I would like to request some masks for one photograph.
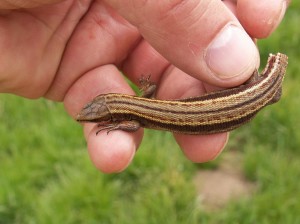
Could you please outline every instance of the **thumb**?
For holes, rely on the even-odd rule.
[[[128,3],[121,0],[105,0],[114,8],[126,19],[138,28],[142,36],[158,51],[173,64],[180,69],[196,78],[211,84],[226,87],[237,85],[248,79],[257,66],[259,58],[257,49],[251,38],[246,33],[236,18],[224,4],[221,0],[186,1],[182,0],[164,1],[147,1],[133,0]]]

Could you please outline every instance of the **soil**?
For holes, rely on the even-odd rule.
[[[255,183],[249,181],[243,176],[242,169],[242,154],[235,152],[227,152],[223,154],[222,161],[217,170],[200,170],[195,177],[194,181],[196,185],[198,196],[197,200],[200,206],[207,210],[214,210],[219,209],[225,206],[229,201],[233,200],[237,200],[243,197],[249,197],[255,190]]]

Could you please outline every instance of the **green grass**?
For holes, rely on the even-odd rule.
[[[61,105],[44,100],[25,100],[18,97],[7,95],[0,95],[0,224],[35,223],[43,224],[50,223],[169,223],[300,223],[300,181],[300,102],[299,98],[300,76],[300,56],[299,52],[300,40],[300,29],[297,29],[300,18],[300,2],[294,1],[278,31],[267,40],[259,42],[264,65],[268,52],[282,52],[289,55],[288,73],[285,80],[282,101],[262,111],[252,123],[234,132],[226,149],[218,160],[200,166],[191,163],[183,155],[169,133],[146,131],[145,139],[133,162],[126,171],[120,174],[106,175],[97,171],[90,162],[80,126],[69,118]],[[246,177],[257,184],[257,189],[252,197],[235,200],[216,212],[207,212],[197,205],[196,190],[192,180],[198,169],[217,169],[223,155],[233,150],[242,152],[243,157],[243,171]]]

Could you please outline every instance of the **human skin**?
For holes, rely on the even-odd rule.
[[[156,97],[162,99],[173,99],[199,95],[216,89],[237,86],[249,78],[259,63],[259,55],[254,43],[255,38],[266,38],[277,28],[289,2],[276,0],[248,1],[244,0],[230,1],[211,0],[191,1],[174,0],[170,1],[112,0],[95,1],[87,0],[77,1],[73,0],[59,1],[24,1],[0,0],[0,92],[12,93],[27,98],[35,98],[44,97],[50,100],[62,101],[71,117],[75,117],[81,107],[97,95],[112,92],[135,94],[119,72],[124,72],[128,78],[137,84],[141,74],[151,74],[151,80],[159,84]],[[96,124],[83,124],[85,137],[91,159],[98,169],[107,173],[120,172],[129,165],[143,137],[143,129],[133,133],[118,131],[111,132],[108,136],[104,131],[95,136]],[[194,162],[205,162],[213,159],[223,150],[228,138],[228,133],[193,136],[175,134],[174,136],[187,158]]]

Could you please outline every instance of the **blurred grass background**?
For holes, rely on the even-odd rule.
[[[95,169],[89,160],[81,128],[66,115],[62,105],[44,100],[27,100],[9,95],[0,94],[0,224],[15,223],[150,223],[300,223],[300,182],[300,101],[299,97],[300,81],[300,31],[298,24],[300,20],[300,2],[294,0],[280,28],[268,40],[258,41],[264,66],[269,53],[283,52],[289,56],[289,67],[284,83],[283,97],[280,102],[262,111],[253,122],[233,132],[227,148],[216,161],[200,165],[193,164],[186,159],[174,141],[170,133],[147,131],[142,145],[130,167],[121,174],[108,175],[102,174]],[[217,169],[223,157],[231,151],[237,151],[242,154],[242,170],[248,180],[256,183],[257,188],[251,197],[233,200],[216,212],[208,212],[198,205],[196,189],[193,179],[198,170],[209,169]]]

